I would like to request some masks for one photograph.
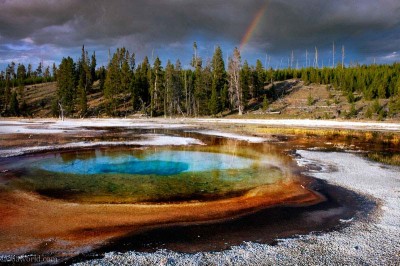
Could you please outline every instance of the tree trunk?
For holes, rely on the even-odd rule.
[[[240,116],[243,115],[243,107],[240,103],[238,110],[239,108],[239,113],[238,113]]]
[[[61,114],[61,118],[63,122],[64,120],[64,111],[62,106],[60,102],[58,103],[60,108]]]

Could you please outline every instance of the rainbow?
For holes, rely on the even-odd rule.
[[[240,51],[242,51],[244,47],[249,41],[250,39],[257,27],[267,8],[268,2],[268,0],[256,14],[246,31],[243,37],[242,38],[240,45]]]

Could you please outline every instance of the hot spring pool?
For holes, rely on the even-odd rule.
[[[8,187],[26,190],[46,196],[75,202],[98,203],[121,203],[178,201],[187,200],[207,200],[242,194],[256,187],[276,182],[284,178],[281,169],[271,165],[261,156],[257,157],[245,156],[222,151],[212,152],[200,148],[196,150],[150,149],[146,150],[132,149],[102,149],[56,152],[36,157],[32,156],[18,160],[12,167],[19,169],[23,174],[9,183]]]
[[[284,144],[254,143],[179,131],[178,136],[200,139],[205,145],[108,145],[103,144],[93,147],[73,145],[87,140],[80,137],[74,140],[69,139],[67,144],[59,143],[60,150],[53,149],[0,159],[0,227],[1,249],[18,252],[29,246],[23,253],[32,251],[38,254],[54,254],[61,257],[89,250],[97,254],[107,251],[141,250],[149,251],[161,248],[184,252],[213,251],[222,250],[247,241],[272,243],[275,239],[333,227],[339,223],[339,219],[350,219],[354,214],[352,207],[341,207],[358,201],[348,193],[301,175],[292,158],[287,153],[292,147]],[[146,132],[128,129],[121,130],[111,129],[106,136],[95,141],[117,141],[134,138],[139,135],[145,140]],[[321,211],[324,213],[324,220],[319,219]],[[169,132],[152,131],[148,134]],[[104,245],[104,250],[93,250]]]
[[[82,159],[78,158],[70,160],[64,160],[62,156],[57,155],[53,158],[38,162],[36,167],[51,172],[85,175],[106,174],[106,173],[115,174],[148,175],[159,175],[163,176],[174,175],[184,172],[197,172],[217,170],[238,169],[249,168],[255,162],[251,159],[226,154],[194,151],[156,151],[143,156],[129,154],[113,156],[106,155],[96,152],[94,158],[86,158]]]

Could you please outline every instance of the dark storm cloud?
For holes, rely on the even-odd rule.
[[[357,47],[362,45],[365,40],[373,40],[385,30],[388,34],[392,31],[398,31],[400,20],[400,2],[396,0],[347,0],[325,1],[314,0],[304,1],[298,1],[290,0],[288,1],[271,1],[264,23],[264,27],[260,32],[264,34],[265,38],[272,40],[272,49],[278,50],[287,49],[304,48],[308,46],[323,46],[333,42],[344,43]],[[376,47],[377,51],[381,48]]]
[[[243,29],[253,13],[242,14],[246,7],[244,4],[227,4],[227,1],[183,1],[175,0],[171,1],[139,0],[137,1],[3,1],[0,18],[0,31],[3,38],[10,40],[16,40],[30,37],[38,44],[50,43],[60,45],[73,45],[84,40],[111,42],[118,42],[119,38],[130,37],[137,37],[141,41],[167,42],[184,38],[195,32],[200,32],[210,36],[219,35],[237,38],[241,33],[236,31],[236,28]],[[249,11],[255,12],[257,6],[250,6]]]
[[[94,49],[107,50],[108,47],[125,46],[148,53],[150,49],[180,49],[190,47],[192,42],[199,39],[213,44],[223,42],[238,45],[255,15],[264,4],[268,2],[266,11],[246,48],[250,50],[268,51],[279,54],[292,50],[298,51],[316,46],[327,47],[334,41],[339,44],[344,44],[358,56],[386,56],[399,50],[400,8],[400,0],[272,0],[268,1],[260,0],[158,0],[112,1],[48,0],[14,1],[0,0],[0,55],[2,60],[12,51],[27,55],[38,53],[38,48],[47,50],[47,56],[78,48],[84,43]]]

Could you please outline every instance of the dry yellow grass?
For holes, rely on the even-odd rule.
[[[381,153],[370,153],[372,154],[368,154],[368,158],[375,161],[387,164],[394,165],[400,165],[400,154],[385,155]]]
[[[278,127],[269,127],[253,125],[243,125],[245,126],[238,127],[236,131],[245,133],[249,134],[264,135],[284,135],[307,136],[317,136],[329,138],[334,137],[350,138],[351,137],[362,139],[369,142],[369,141],[389,143],[395,145],[400,145],[400,133],[384,132],[361,131],[357,130],[343,129],[320,129],[300,128]]]

